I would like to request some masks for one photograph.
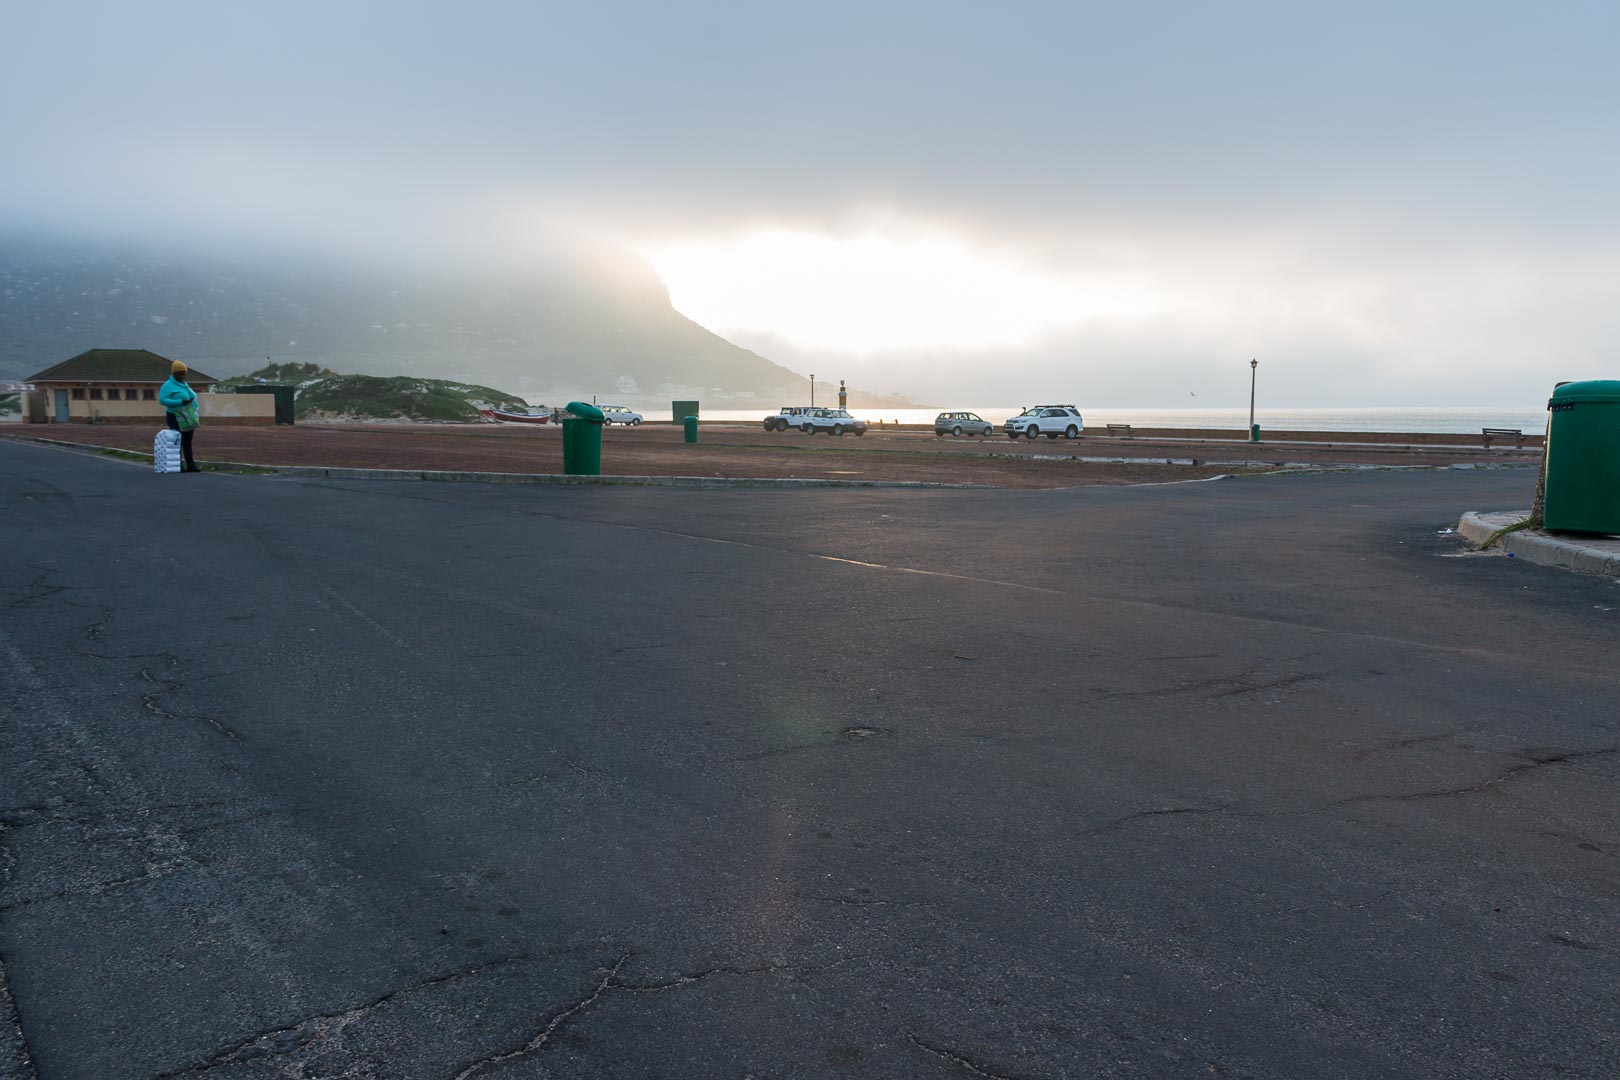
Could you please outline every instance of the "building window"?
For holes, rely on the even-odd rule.
[[[155,391],[150,388],[146,388],[141,391],[142,400],[155,400]]]
[[[90,400],[103,400],[103,392],[101,388],[95,387],[89,388],[89,396]]]
[[[71,396],[73,400],[84,400],[85,396],[85,392],[83,388],[73,388],[71,391]]]

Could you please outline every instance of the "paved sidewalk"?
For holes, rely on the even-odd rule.
[[[1569,534],[1551,534],[1539,529],[1522,529],[1501,535],[1494,545],[1509,555],[1542,565],[1561,567],[1579,572],[1620,578],[1620,538]],[[1470,543],[1477,546],[1483,544],[1501,531],[1528,519],[1531,511],[1466,512],[1459,521],[1458,532]]]

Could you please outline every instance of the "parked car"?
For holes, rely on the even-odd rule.
[[[778,413],[764,418],[764,431],[787,431],[790,427],[795,428],[802,427],[804,415],[812,411],[812,406],[782,406]]]
[[[1054,439],[1061,435],[1069,439],[1077,438],[1084,429],[1082,416],[1074,405],[1043,405],[1032,407],[1005,422],[1003,429],[1008,438],[1016,438],[1022,435],[1031,439],[1043,434]]]
[[[852,432],[858,436],[864,435],[868,426],[866,421],[852,417],[848,410],[818,408],[808,412],[801,420],[801,430],[808,434],[820,431],[841,436],[847,431]]]
[[[622,424],[628,426],[636,426],[642,423],[644,416],[623,405],[605,404],[598,406],[604,414],[604,425]]]
[[[968,412],[948,412],[937,415],[934,425],[935,436],[942,436],[948,433],[957,438],[963,434],[989,436],[994,432],[994,426],[974,413]]]

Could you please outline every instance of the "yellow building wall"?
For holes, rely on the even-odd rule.
[[[98,387],[80,385],[76,388],[86,391],[84,398],[74,400],[71,396],[74,387],[37,383],[44,398],[46,420],[54,421],[56,414],[56,389],[69,391],[69,422],[141,423],[151,422],[161,426],[165,421],[165,408],[156,400],[139,399],[140,390],[157,388],[151,385],[131,387],[137,392],[137,400],[126,400],[124,384],[108,384]],[[253,424],[274,423],[274,396],[263,394],[245,395],[198,393],[199,411],[203,422],[242,423]],[[89,389],[102,389],[103,399],[97,400],[89,398]],[[115,387],[119,393],[116,401],[107,396]]]

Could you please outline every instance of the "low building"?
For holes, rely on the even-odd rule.
[[[28,378],[35,396],[34,407],[24,410],[29,419],[51,423],[163,423],[165,410],[157,400],[158,389],[170,377],[172,360],[146,350],[93,348]],[[199,395],[200,414],[205,421],[232,423],[274,423],[274,400],[267,396],[210,393],[217,380],[191,368],[187,382]]]

